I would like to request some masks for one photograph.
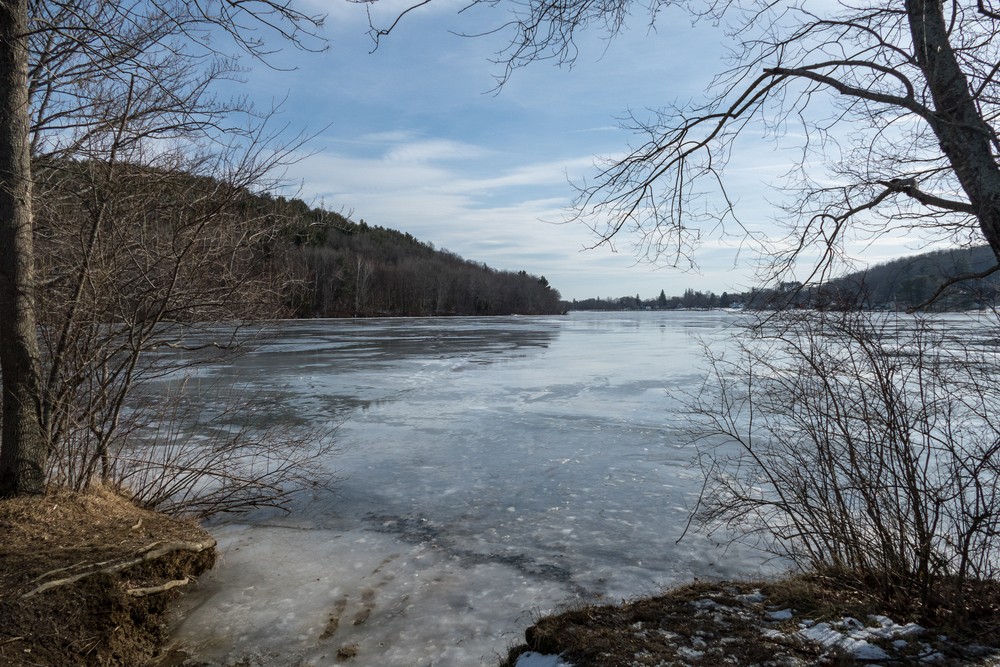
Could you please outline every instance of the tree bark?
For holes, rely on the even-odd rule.
[[[973,98],[968,81],[948,40],[948,25],[945,19],[941,0],[907,0],[906,6],[916,62],[924,73],[934,104],[934,114],[929,122],[962,187],[969,199],[982,231],[996,257],[1000,262],[1000,170],[994,157],[993,146],[997,139],[991,128],[984,120]]]
[[[47,449],[40,422],[40,371],[34,300],[35,294],[29,132],[30,115],[28,91],[28,0],[0,0],[0,376],[2,380],[2,435],[0,439],[0,496],[42,493],[44,489]]]

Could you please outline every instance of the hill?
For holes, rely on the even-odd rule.
[[[288,293],[287,305],[296,317],[327,317],[393,315],[472,315],[551,314],[562,312],[559,293],[544,278],[521,271],[498,270],[419,240],[409,234],[359,221],[354,222],[341,215],[309,206],[299,199],[262,198],[262,204],[285,220],[283,262],[296,287]]]
[[[71,311],[70,321],[78,321],[81,307],[102,312],[95,320],[198,321],[292,317],[545,314],[561,312],[558,293],[544,278],[521,271],[499,270],[435,247],[403,232],[354,220],[295,199],[252,192],[246,181],[218,179],[180,169],[80,161],[52,160],[35,164],[35,234],[37,273],[42,278],[38,297],[43,323],[56,321]]]
[[[935,297],[939,289],[944,288],[930,308],[936,310],[964,310],[993,304],[1000,293],[1000,272],[981,278],[964,280],[948,286],[949,281],[959,277],[980,274],[996,266],[996,259],[987,245],[966,248],[935,251],[911,257],[893,260],[842,277],[832,282],[833,286],[844,295],[853,296],[865,306],[875,308],[911,308],[919,306]]]
[[[748,308],[813,308],[821,310],[841,309],[953,311],[980,309],[994,305],[1000,295],[1000,272],[992,272],[998,264],[989,246],[982,246],[934,251],[914,256],[892,260],[820,284],[782,283],[775,287],[755,290],[740,296]]]

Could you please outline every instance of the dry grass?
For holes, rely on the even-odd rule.
[[[0,500],[0,651],[0,664],[13,667],[43,665],[126,665],[133,667],[149,663],[162,637],[161,615],[178,590],[138,598],[128,595],[125,589],[146,587],[200,573],[212,566],[215,552],[177,553],[118,572],[95,574],[68,585],[59,586],[25,599],[20,596],[36,587],[41,579],[51,580],[62,575],[53,571],[132,557],[154,543],[209,540],[207,533],[193,524],[137,508],[106,489],[81,494],[56,489],[43,496]]]

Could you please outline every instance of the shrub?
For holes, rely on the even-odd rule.
[[[697,516],[709,529],[726,526],[760,538],[765,548],[808,570],[838,570],[870,583],[886,601],[914,597],[926,614],[944,605],[953,607],[967,582],[995,577],[999,547],[994,538],[1000,528],[1000,498],[996,484],[1000,460],[998,358],[986,336],[996,325],[988,315],[976,320],[976,336],[957,337],[941,319],[859,313],[788,313],[773,314],[749,327],[733,353],[710,355],[710,379],[694,404],[700,421],[699,444],[708,481]]]

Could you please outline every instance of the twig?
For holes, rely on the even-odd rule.
[[[979,280],[987,277],[1000,270],[1000,263],[980,272],[960,275],[949,279],[939,286],[935,292],[930,298],[919,304],[911,307],[907,309],[906,313],[912,313],[922,309],[932,303],[948,288],[958,283],[973,280]]]

